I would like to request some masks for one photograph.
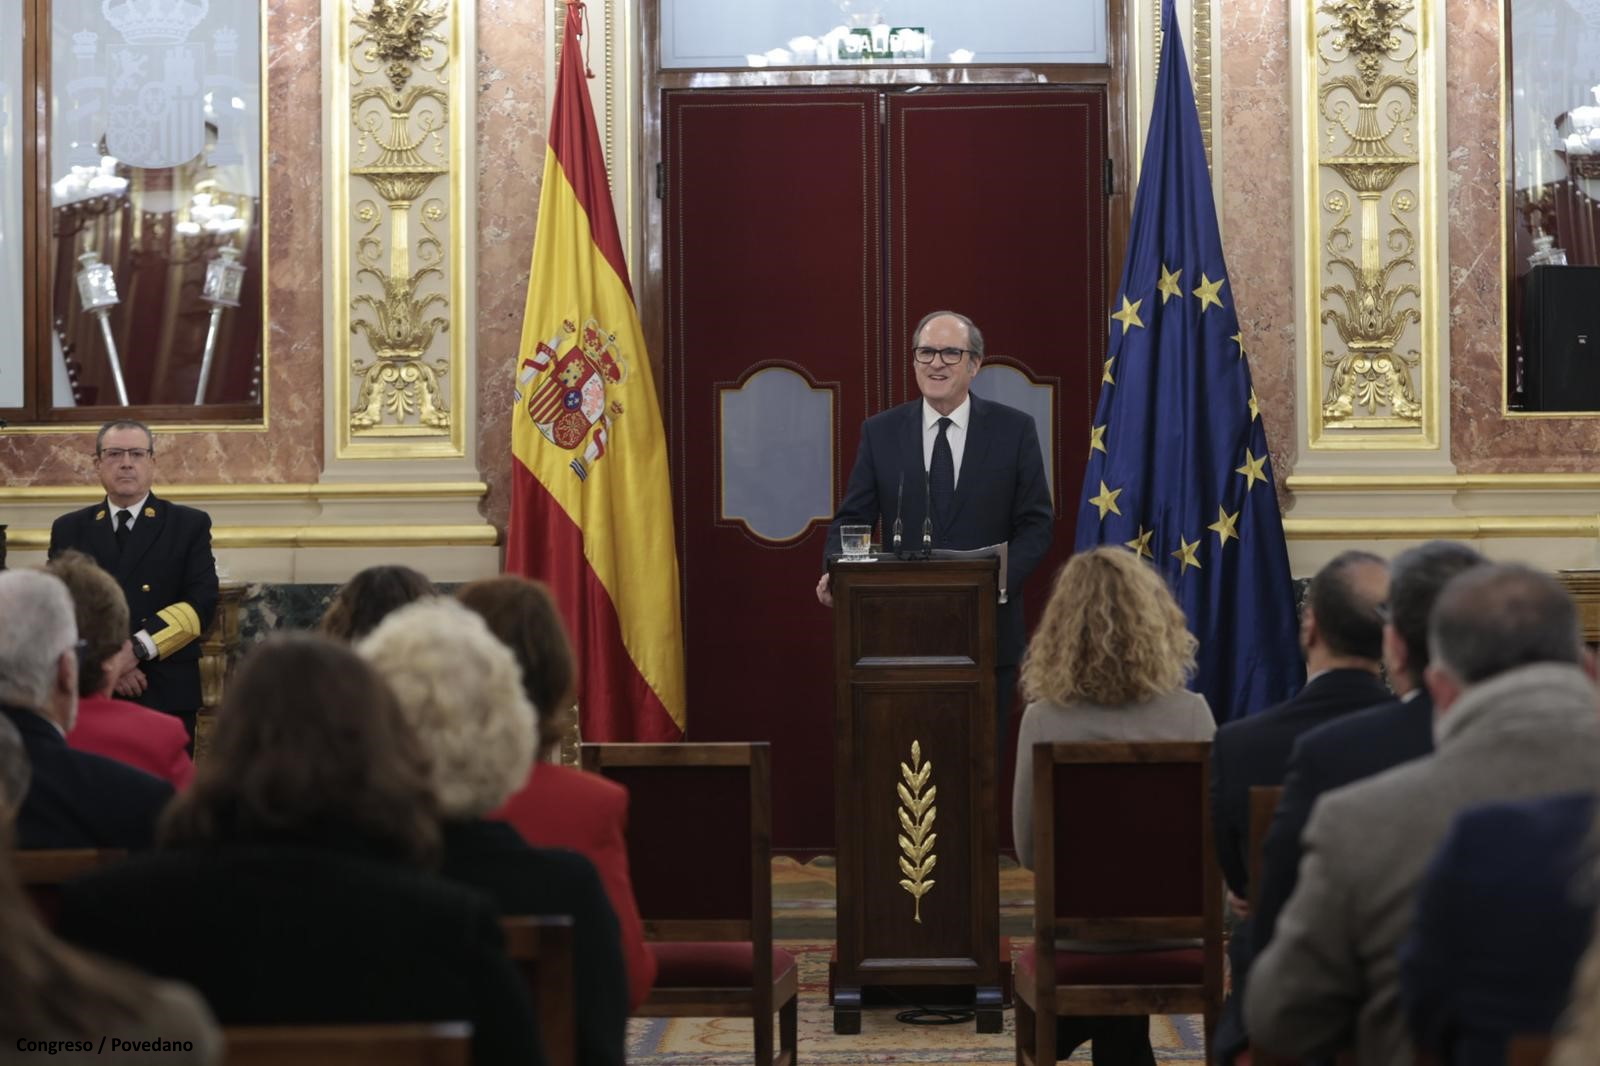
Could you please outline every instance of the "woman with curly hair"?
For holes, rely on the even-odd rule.
[[[436,596],[438,591],[427,577],[414,569],[401,565],[375,565],[358,572],[338,590],[318,623],[318,631],[339,640],[352,643],[364,637],[390,613],[415,601]]]
[[[1119,548],[1099,548],[1073,556],[1061,570],[1021,665],[1021,687],[1029,702],[1020,723],[1013,801],[1014,838],[1020,864],[1032,868],[1033,747],[1040,743],[1074,741],[1199,741],[1211,739],[1216,727],[1205,698],[1183,687],[1194,668],[1197,643],[1161,575],[1136,554]],[[1058,1019],[1057,1057],[1065,1060],[1083,1040],[1092,1040],[1096,1066],[1154,1066],[1146,1016],[1075,1016]]]

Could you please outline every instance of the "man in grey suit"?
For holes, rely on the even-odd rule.
[[[1245,999],[1245,1016],[1252,1043],[1283,1056],[1310,1057],[1352,1048],[1362,1064],[1409,1064],[1413,1057],[1400,1007],[1397,950],[1411,923],[1416,889],[1425,867],[1459,811],[1484,803],[1591,788],[1600,777],[1600,724],[1592,661],[1582,647],[1575,605],[1562,587],[1549,576],[1521,566],[1483,566],[1466,571],[1445,586],[1430,618],[1430,662],[1424,677],[1435,706],[1436,753],[1326,794],[1316,804],[1304,834],[1301,872],[1270,944],[1255,962]]]

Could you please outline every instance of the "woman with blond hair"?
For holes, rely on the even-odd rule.
[[[1161,575],[1136,554],[1123,549],[1102,547],[1075,555],[1061,569],[1021,665],[1021,686],[1028,703],[1020,724],[1013,801],[1014,838],[1020,864],[1032,868],[1033,747],[1040,743],[1079,741],[1201,741],[1211,739],[1216,725],[1203,697],[1183,687],[1194,668],[1197,643]],[[1100,1066],[1154,1063],[1146,1016],[1059,1018],[1057,1056],[1065,1060],[1084,1039],[1093,1041],[1093,1062]]]

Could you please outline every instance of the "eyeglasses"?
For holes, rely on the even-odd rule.
[[[969,353],[976,354],[976,350],[956,347],[937,348],[926,346],[913,347],[913,357],[920,364],[932,364],[936,354],[945,366],[953,366],[961,362],[962,358]]]
[[[149,449],[141,448],[110,448],[101,450],[98,454],[101,459],[113,462],[121,462],[124,458],[137,462],[142,461],[152,456],[153,452]]]

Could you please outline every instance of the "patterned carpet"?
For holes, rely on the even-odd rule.
[[[891,1006],[863,1011],[862,1033],[848,1036],[834,1035],[827,1000],[827,964],[832,945],[834,888],[831,867],[827,859],[801,864],[782,857],[774,861],[774,913],[779,945],[798,955],[800,973],[799,1012],[799,1057],[802,1063],[829,1066],[886,1063],[913,1063],[919,1066],[1014,1062],[1013,1012],[1007,1010],[1003,1034],[977,1034],[974,1025],[922,1026],[899,1023]],[[648,1018],[632,1020],[629,1029],[628,1061],[635,1066],[750,1066],[753,1050],[751,1021],[731,1019]],[[1150,1029],[1159,1063],[1203,1065],[1204,1059],[1200,1019],[1196,1016],[1154,1018]],[[1026,938],[1031,926],[1032,876],[1010,864],[1001,871],[1001,922],[1003,934]],[[1087,1045],[1069,1061],[1090,1061]]]

